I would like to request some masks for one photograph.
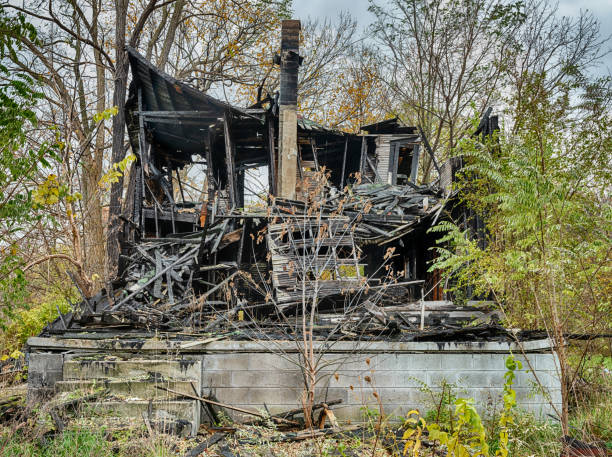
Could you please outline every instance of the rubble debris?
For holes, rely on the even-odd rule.
[[[182,396],[200,401],[203,404],[209,404],[235,411],[245,414],[258,417],[261,419],[266,419],[266,416],[260,413],[255,411],[251,411],[225,404],[212,400],[196,395],[192,395],[187,393],[174,391],[163,386],[154,386],[158,389],[166,391],[177,395]],[[298,423],[290,420],[275,416],[270,416],[270,420],[277,423],[281,424],[290,425],[298,425]]]
[[[226,433],[215,433],[203,442],[199,444],[186,453],[183,457],[196,457],[200,455],[206,451],[210,447],[222,440],[226,437]]]
[[[432,154],[422,131],[392,118],[363,127],[361,135],[349,134],[325,127],[297,116],[297,180],[292,199],[278,192],[280,148],[278,107],[273,96],[248,109],[235,107],[200,92],[160,71],[134,50],[127,49],[133,77],[126,114],[130,145],[137,158],[130,172],[122,220],[124,224],[118,275],[107,290],[83,299],[70,314],[62,315],[44,330],[49,334],[70,334],[82,332],[149,331],[181,332],[212,337],[232,333],[233,337],[255,337],[265,332],[268,338],[284,338],[299,330],[287,325],[287,316],[302,313],[307,306],[317,306],[317,337],[334,339],[350,337],[412,339],[439,331],[442,338],[462,338],[489,333],[501,338],[499,329],[483,330],[490,323],[496,324],[486,297],[471,297],[477,302],[460,307],[453,304],[438,271],[429,271],[438,236],[428,230],[435,223],[448,217],[462,218],[477,236],[484,236],[477,219],[464,209],[448,188],[461,161],[440,165],[440,178],[429,185],[418,183],[421,144]],[[267,170],[268,181],[260,193],[249,190],[245,173],[258,168]],[[456,329],[476,319],[481,325],[466,333]]]
[[[563,436],[561,440],[563,447],[560,457],[582,457],[586,456],[593,457],[608,457],[612,454],[606,450],[605,444],[597,445],[590,444],[580,440],[567,436]]]

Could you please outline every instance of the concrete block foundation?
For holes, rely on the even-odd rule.
[[[53,390],[58,382],[71,373],[73,378],[83,379],[100,377],[104,373],[118,375],[124,372],[146,377],[150,371],[171,379],[200,378],[199,392],[204,396],[214,395],[219,402],[252,410],[268,410],[274,414],[301,406],[303,378],[298,350],[294,342],[221,341],[211,342],[203,341],[201,345],[171,340],[148,340],[143,344],[136,344],[74,339],[30,338],[29,390],[32,395]],[[481,411],[500,410],[506,359],[511,354],[522,354],[514,342],[406,343],[376,341],[372,342],[340,342],[316,345],[315,350],[320,360],[316,401],[343,400],[334,410],[339,421],[362,421],[364,408],[380,409],[374,391],[379,397],[385,414],[401,417],[414,408],[423,412],[434,407],[443,384],[451,383],[456,396],[473,397]],[[547,340],[523,342],[524,355],[515,357],[524,362],[514,384],[519,407],[543,416],[554,412],[547,398],[560,407],[560,382],[555,368],[558,364]],[[79,356],[94,357],[113,355],[124,362],[75,363]],[[234,419],[253,419],[229,412]],[[139,397],[145,397],[147,392],[139,390]],[[66,382],[56,387],[66,390]],[[529,372],[530,365],[536,373]]]
[[[378,409],[378,402],[373,393],[377,393],[382,402],[385,414],[403,416],[412,409],[424,411],[434,408],[443,384],[450,382],[456,395],[475,399],[481,411],[500,410],[502,402],[506,358],[512,353],[519,353],[518,348],[509,343],[448,343],[432,348],[430,343],[392,343],[376,342],[360,344],[358,348],[352,343],[337,343],[322,355],[317,392],[317,401],[329,401],[342,398],[343,403],[335,408],[337,417],[342,420],[361,421],[365,407]],[[207,347],[208,353],[204,355],[203,395],[214,395],[221,402],[246,408],[279,412],[297,407],[301,404],[303,378],[294,344],[275,345],[272,353],[265,346],[256,342],[215,342]],[[555,358],[550,352],[526,353],[542,385],[540,389],[523,356],[515,356],[524,361],[523,368],[518,374],[514,384],[519,406],[541,416],[554,412],[546,397],[548,394],[556,406],[560,405],[560,383],[555,368]],[[546,350],[548,342],[541,342],[539,349],[532,345],[532,351]]]

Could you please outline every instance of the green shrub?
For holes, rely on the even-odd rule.
[[[23,309],[16,311],[10,322],[7,324],[6,328],[0,335],[0,354],[9,355],[21,349],[29,337],[39,334],[46,325],[58,317],[58,310],[64,313],[70,310],[70,306],[66,298],[54,295],[47,297],[27,309]]]

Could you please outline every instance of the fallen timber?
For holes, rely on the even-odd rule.
[[[410,291],[423,285],[424,281],[395,279],[385,281],[375,277],[366,277],[361,247],[376,243],[384,244],[422,227],[440,208],[439,192],[433,189],[364,184],[348,188],[348,192],[336,191],[317,206],[316,214],[312,214],[307,202],[275,198],[265,213],[231,210],[225,214],[211,214],[213,221],[204,231],[147,239],[128,244],[121,257],[122,273],[113,286],[114,297],[105,292],[84,301],[70,316],[71,327],[66,325],[68,319],[62,316],[47,329],[52,333],[81,329],[95,329],[105,325],[127,328],[178,330],[200,324],[200,331],[222,331],[236,328],[249,329],[249,322],[235,320],[240,309],[259,326],[282,328],[282,322],[273,323],[277,310],[290,312],[305,297],[311,300],[315,289],[319,300],[324,298],[333,305],[320,308],[321,314],[334,313],[337,306],[345,303],[350,295],[359,295],[358,301],[371,302],[373,298],[384,307],[403,303],[409,296],[418,308],[419,297]],[[347,334],[357,330],[372,335],[387,333],[383,326],[391,324],[393,332],[414,330],[414,313],[381,322],[369,308],[353,311],[345,320],[342,331]],[[243,263],[250,254],[236,251],[238,247],[243,251],[248,237],[253,251],[264,245],[269,255],[250,264]],[[444,322],[445,329],[461,324],[461,319],[445,319],[450,313],[427,311],[427,323]],[[489,312],[487,306],[456,309],[466,321]],[[212,264],[205,261],[231,251],[236,258]],[[265,297],[265,281],[272,279],[272,296]],[[299,280],[314,271],[316,277]],[[251,294],[237,293],[239,286]],[[280,240],[292,231],[292,239]],[[287,271],[287,265],[293,265],[293,271]],[[304,229],[314,237],[306,237]]]

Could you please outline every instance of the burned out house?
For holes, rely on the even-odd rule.
[[[300,363],[289,367],[277,351],[301,357],[294,342],[305,330],[294,317],[316,310],[311,331],[322,356],[336,353],[335,379],[327,374],[325,395],[338,396],[347,406],[341,417],[357,418],[360,407],[347,396],[347,388],[367,367],[346,367],[343,361],[350,355],[377,361],[379,369],[395,380],[383,385],[390,406],[412,409],[415,387],[401,380],[416,367],[422,371],[425,384],[436,376],[503,370],[503,356],[516,348],[515,337],[495,322],[495,312],[488,301],[451,302],[439,272],[429,271],[438,235],[428,230],[442,218],[462,216],[478,236],[482,224],[456,204],[451,183],[462,162],[457,158],[438,166],[422,131],[391,118],[362,127],[360,134],[350,134],[320,125],[297,114],[297,81],[299,69],[299,21],[284,21],[279,61],[281,68],[280,96],[269,96],[249,108],[240,108],[205,94],[159,70],[133,49],[128,49],[132,79],[126,109],[128,139],[136,159],[131,168],[124,205],[119,272],[110,289],[87,298],[47,327],[41,336],[29,339],[32,391],[71,390],[103,379],[116,395],[102,403],[107,410],[135,416],[150,400],[159,406],[155,419],[187,422],[191,434],[204,419],[201,399],[213,395],[222,402],[251,408],[265,404],[276,410],[296,408],[300,393]],[[543,370],[552,371],[548,342],[523,334],[529,349],[542,359]],[[419,183],[419,163],[426,154],[434,161],[439,176],[432,184]],[[486,112],[477,133],[488,133],[496,127],[496,119]],[[131,410],[119,397],[131,394]],[[252,173],[259,175],[258,189],[253,189]],[[162,381],[165,392],[149,386]],[[277,340],[274,349],[261,342]],[[537,400],[534,407],[544,408],[545,400]],[[247,374],[259,373],[258,382]],[[281,370],[286,376],[269,375]],[[554,396],[558,386],[551,380]]]

